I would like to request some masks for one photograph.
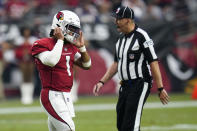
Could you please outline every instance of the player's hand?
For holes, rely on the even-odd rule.
[[[100,95],[99,94],[99,92],[103,85],[103,84],[99,82],[94,86],[93,90],[93,94],[96,96]]]
[[[78,39],[77,40],[76,44],[75,45],[79,48],[83,46],[85,46],[84,38],[83,35],[82,31],[80,31],[80,35]]]
[[[62,31],[61,28],[58,27],[54,29],[54,36],[57,40],[58,39],[64,40],[64,36]]]
[[[160,93],[159,91],[159,96],[160,100],[162,103],[163,104],[168,104],[170,96],[169,98],[168,94],[164,88]]]

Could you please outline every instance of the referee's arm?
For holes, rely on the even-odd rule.
[[[114,61],[114,62],[106,72],[99,82],[94,86],[93,91],[94,95],[97,96],[98,96],[99,91],[104,84],[105,83],[108,81],[117,73],[118,69],[118,63]]]
[[[159,97],[160,99],[163,104],[167,104],[169,100],[169,97],[166,91],[163,87],[163,84],[161,75],[158,63],[158,61],[154,61],[150,63],[151,70],[153,77],[156,82],[157,87],[159,92]]]
[[[162,88],[163,86],[162,78],[161,75],[158,63],[158,61],[154,61],[150,63],[150,65],[153,77],[156,82],[157,88]]]

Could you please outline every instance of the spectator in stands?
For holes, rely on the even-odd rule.
[[[144,19],[149,20],[162,20],[163,18],[162,12],[161,8],[157,5],[157,3],[158,5],[157,0],[149,0],[147,3],[147,11],[145,16]]]
[[[5,5],[7,7],[5,7],[7,14],[6,14],[8,17],[10,21],[10,22],[14,22],[19,23],[22,19],[25,13],[28,12],[29,8],[26,2],[25,2],[21,0],[10,0],[6,2]]]
[[[71,8],[75,8],[79,5],[79,1],[81,0],[64,0],[67,5]]]
[[[10,88],[14,89],[14,88],[16,89],[21,82],[21,74],[18,69],[17,63],[15,57],[13,42],[14,41],[8,40],[10,41],[6,41],[2,42],[1,47],[2,47],[3,67],[3,71],[2,75],[3,83],[4,88]]]
[[[158,4],[160,7],[162,11],[163,19],[167,21],[173,21],[174,17],[174,14],[172,6],[172,0],[160,0],[158,3]]]
[[[19,65],[19,68],[22,74],[23,81],[20,87],[21,95],[21,100],[22,104],[32,104],[33,100],[33,96],[34,86],[32,81],[33,81],[34,66],[30,52],[31,47],[34,41],[38,40],[37,39],[36,37],[32,36],[31,31],[31,29],[27,27],[24,27],[21,32],[22,36],[18,38],[15,44],[16,44],[16,51],[15,49],[16,54],[16,58]]]
[[[98,22],[107,23],[111,21],[111,16],[110,18],[111,14],[110,14],[112,7],[112,3],[110,1],[104,0],[103,1],[102,3],[97,3],[98,9],[98,13],[99,11],[97,18],[97,20]]]
[[[188,6],[190,11],[193,12],[197,12],[197,1],[195,0],[186,0],[188,1],[184,1],[186,2]]]
[[[53,0],[36,0],[37,4],[37,6],[35,10],[35,13],[38,15],[45,15],[49,14],[51,7],[52,9],[52,4]]]
[[[3,1],[1,0],[0,1],[0,23],[4,21],[5,17],[4,19],[5,15],[5,9],[3,8],[5,8],[4,5]]]
[[[135,18],[136,20],[140,20],[143,19],[144,15],[145,17],[146,11],[146,5],[144,1],[142,0],[123,0],[122,3],[123,6],[127,6],[132,8],[134,10],[135,14]]]
[[[176,29],[177,34],[182,35],[189,33],[187,32],[190,31],[191,28],[190,23],[191,25],[189,17],[190,15],[190,11],[185,1],[186,0],[177,0],[173,1],[173,2],[175,14],[175,24],[177,28]]]
[[[75,9],[75,11],[81,19],[81,23],[94,23],[96,19],[97,14],[98,16],[98,11],[96,7],[93,5],[91,0],[84,0],[81,4],[80,2],[80,6]]]
[[[53,0],[52,5],[53,5],[51,9],[50,8],[51,20],[53,15],[54,14],[59,11],[62,10],[66,9],[70,9],[72,7],[66,4],[68,3],[65,3],[69,0],[63,0],[61,1],[57,0]]]

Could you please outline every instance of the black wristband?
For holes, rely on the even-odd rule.
[[[157,89],[159,90],[158,91],[160,92],[165,88],[161,87]]]
[[[101,82],[104,86],[104,82],[103,81],[99,81],[100,84]]]

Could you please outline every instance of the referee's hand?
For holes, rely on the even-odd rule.
[[[158,93],[160,94],[158,94],[161,102],[163,103],[161,104],[165,104],[163,105],[168,104],[170,96],[169,98],[168,94],[164,88],[161,92]]]
[[[93,90],[93,94],[96,96],[100,95],[99,94],[99,92],[103,85],[103,84],[99,82],[94,86]]]

